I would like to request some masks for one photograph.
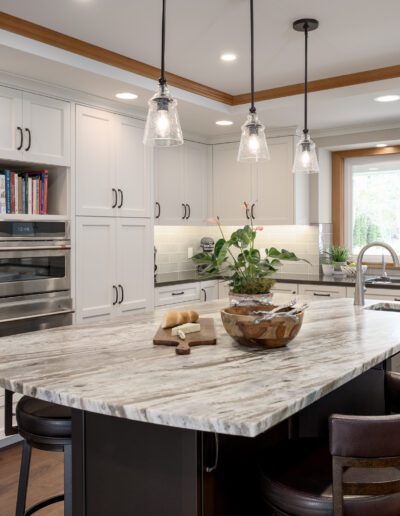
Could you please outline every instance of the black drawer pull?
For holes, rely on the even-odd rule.
[[[319,297],[329,297],[332,295],[329,293],[318,293],[314,292],[313,295]]]
[[[117,195],[118,197],[117,190],[114,188],[112,188],[113,197],[113,201],[112,208],[115,208],[117,205]]]
[[[123,205],[124,199],[123,195],[123,191],[120,189],[118,189],[118,193],[120,194],[120,203],[118,204],[118,208],[121,208]]]
[[[400,298],[394,298],[394,301],[400,301]]]
[[[120,301],[117,303],[120,304],[124,301],[124,289],[122,285],[120,283],[118,286],[119,290],[120,288],[121,297]]]
[[[256,204],[252,204],[251,209],[251,219],[255,219],[254,211],[255,205]]]
[[[115,299],[113,301],[113,306],[117,304],[118,300],[118,290],[116,286],[114,285],[113,284],[113,288],[115,295]]]
[[[208,301],[207,300],[207,292],[203,287],[201,290],[204,294],[204,302]]]
[[[177,296],[184,295],[185,292],[183,291],[181,292],[172,292],[171,295],[173,296]]]
[[[182,206],[184,210],[184,213],[182,217],[182,220],[186,219],[187,215],[187,205],[183,203],[182,202]]]
[[[31,147],[31,132],[29,128],[25,128],[25,130],[28,134],[28,144],[26,148],[25,147],[25,151],[29,151]]]
[[[157,208],[157,214],[155,215],[155,219],[159,219],[161,214],[161,207],[159,202],[156,202],[155,205]]]
[[[191,208],[189,204],[186,204],[187,210],[188,210],[187,213],[186,219],[189,219],[191,215]]]

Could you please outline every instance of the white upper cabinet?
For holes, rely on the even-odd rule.
[[[184,222],[185,214],[185,207],[183,204],[183,188],[182,179],[183,157],[183,146],[178,147],[160,148],[156,148],[154,153],[155,191],[155,221],[157,224],[170,225],[176,225]]]
[[[100,110],[77,105],[76,113],[76,215],[96,216],[150,217],[151,153],[142,143],[143,129],[139,121]]]
[[[228,225],[241,225],[246,222],[246,213],[243,207],[244,201],[249,202],[252,200],[252,170],[250,164],[240,163],[237,160],[237,156],[239,143],[213,145],[213,208],[212,212],[213,216],[219,216],[223,224]]]
[[[70,159],[70,103],[60,100],[54,99],[39,95],[23,93],[24,149],[24,159],[31,162],[58,165],[69,165]]]
[[[70,103],[40,95],[32,94],[0,86],[0,151],[2,159],[6,159],[52,165],[70,165],[70,142],[71,138],[70,111]]]
[[[22,160],[23,136],[22,96],[22,92],[14,89],[4,87],[0,87],[0,152],[3,159]]]
[[[208,184],[209,172],[211,168],[211,149],[206,145],[186,141],[183,147],[184,160],[183,165],[183,176],[182,181],[184,186],[183,199],[186,209],[186,220],[193,225],[201,225],[205,223],[208,215]]]
[[[301,176],[292,174],[292,169],[295,141],[295,137],[291,136],[269,138],[268,142],[271,159],[267,161],[251,165],[237,162],[237,155],[238,143],[231,144],[215,145],[213,152],[213,213],[220,216],[224,224],[240,225],[252,218],[254,223],[259,224],[284,225],[303,224],[309,224],[309,177],[305,175]],[[247,213],[242,206],[244,201],[248,202],[249,206]]]
[[[82,106],[76,106],[76,215],[112,216],[119,200],[115,178],[115,169],[116,165],[114,147],[114,132],[115,124],[114,115],[104,111]]]
[[[155,178],[155,223],[165,225],[198,225],[205,224],[208,214],[208,192],[209,178],[211,166],[209,146],[185,141],[183,146],[167,148],[159,148],[155,150],[154,160]]]
[[[150,217],[151,161],[151,150],[143,145],[143,128],[137,120],[127,117],[117,117],[116,146],[117,179],[118,195],[118,216],[131,217]]]

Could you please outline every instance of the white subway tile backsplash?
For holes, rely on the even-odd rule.
[[[187,258],[187,248],[192,246],[194,253],[200,252],[200,239],[206,235],[217,241],[221,236],[217,226],[193,226],[189,227],[179,226],[155,226],[155,245],[158,251],[157,257],[158,273],[194,270],[195,266],[192,261]],[[319,270],[319,231],[318,226],[267,226],[257,234],[257,247],[262,250],[270,247],[285,248],[294,252],[300,257],[310,261],[311,265],[301,262],[294,263],[286,262],[281,269],[281,273],[312,273],[317,274]],[[227,226],[222,228],[227,238],[238,227]]]

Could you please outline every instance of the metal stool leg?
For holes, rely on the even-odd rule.
[[[72,445],[65,445],[64,448],[64,516],[72,516]]]
[[[18,491],[16,509],[16,516],[24,516],[25,512],[27,492],[28,483],[30,466],[31,454],[32,449],[28,442],[24,440],[23,446],[20,473]]]

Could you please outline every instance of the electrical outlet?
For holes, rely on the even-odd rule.
[[[189,247],[187,253],[188,259],[191,259],[193,256],[193,248],[191,247]]]

